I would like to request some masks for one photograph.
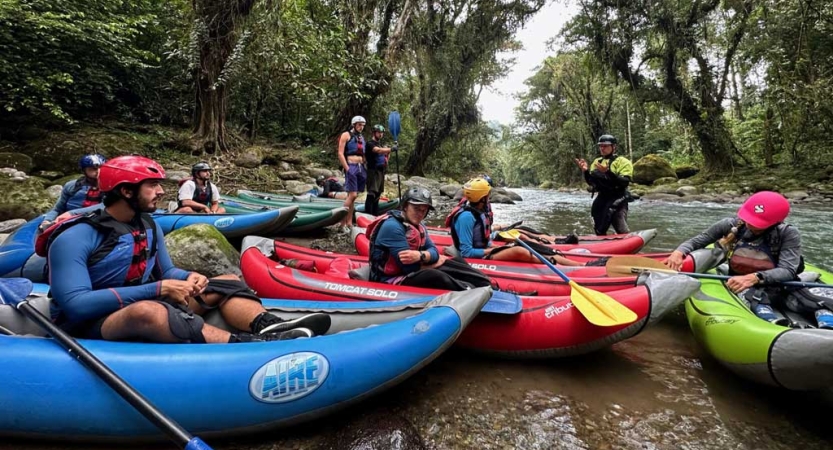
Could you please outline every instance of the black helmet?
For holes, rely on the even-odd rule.
[[[327,178],[323,175],[319,175],[316,179],[316,184],[320,186],[323,186],[324,182],[326,179]]]
[[[376,132],[385,132],[385,130],[384,126],[378,124],[373,126],[373,131]]]
[[[196,176],[197,172],[204,171],[211,171],[213,170],[210,165],[206,162],[200,162],[192,166],[191,171],[192,176]]]
[[[616,139],[613,135],[605,134],[600,136],[598,140],[598,144],[610,144],[614,145],[618,144]]]
[[[402,198],[403,209],[408,203],[420,205],[428,205],[430,210],[434,210],[431,194],[430,190],[416,186],[409,189]]]

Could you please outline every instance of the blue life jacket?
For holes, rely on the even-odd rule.
[[[364,139],[362,135],[351,130],[350,132],[351,136],[350,140],[346,143],[344,153],[345,157],[350,156],[364,156],[364,149],[365,143]]]

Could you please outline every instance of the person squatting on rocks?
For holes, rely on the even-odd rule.
[[[582,171],[586,182],[590,185],[594,194],[598,194],[592,204],[591,212],[594,222],[594,230],[597,235],[605,235],[612,224],[616,233],[628,233],[629,229],[627,224],[628,202],[630,198],[627,188],[633,176],[633,165],[628,159],[617,154],[617,141],[614,136],[606,134],[599,137],[598,146],[601,154],[590,166],[585,159],[576,159],[575,161]]]
[[[311,336],[326,332],[330,325],[329,314],[311,314],[288,322],[266,311],[257,296],[235,275],[224,275],[210,279],[196,272],[189,272],[175,267],[170,258],[162,231],[148,213],[155,211],[164,191],[161,186],[166,171],[157,162],[140,156],[125,156],[112,159],[101,167],[99,186],[104,195],[104,208],[64,222],[52,230],[46,248],[53,305],[52,320],[75,337],[111,340],[128,340],[170,343],[227,343],[280,340]],[[202,315],[212,309],[217,309],[228,324],[241,331],[231,333],[204,323]]]

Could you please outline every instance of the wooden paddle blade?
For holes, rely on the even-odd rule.
[[[571,280],[569,283],[571,287],[571,300],[573,304],[585,317],[591,323],[598,326],[616,326],[629,324],[635,322],[638,318],[637,314],[608,295],[600,292],[583,287]]]
[[[651,258],[635,256],[616,256],[610,258],[606,264],[606,274],[610,277],[634,276],[645,271],[650,271],[668,273],[678,273],[670,269],[661,262]]]

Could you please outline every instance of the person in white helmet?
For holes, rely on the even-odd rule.
[[[348,212],[341,224],[341,230],[348,232],[352,226],[354,211],[354,204],[359,192],[363,192],[365,188],[367,175],[365,163],[365,141],[362,132],[366,123],[365,117],[356,116],[351,119],[351,128],[340,135],[337,151],[338,158],[345,175],[345,189],[348,194],[344,204]]]

